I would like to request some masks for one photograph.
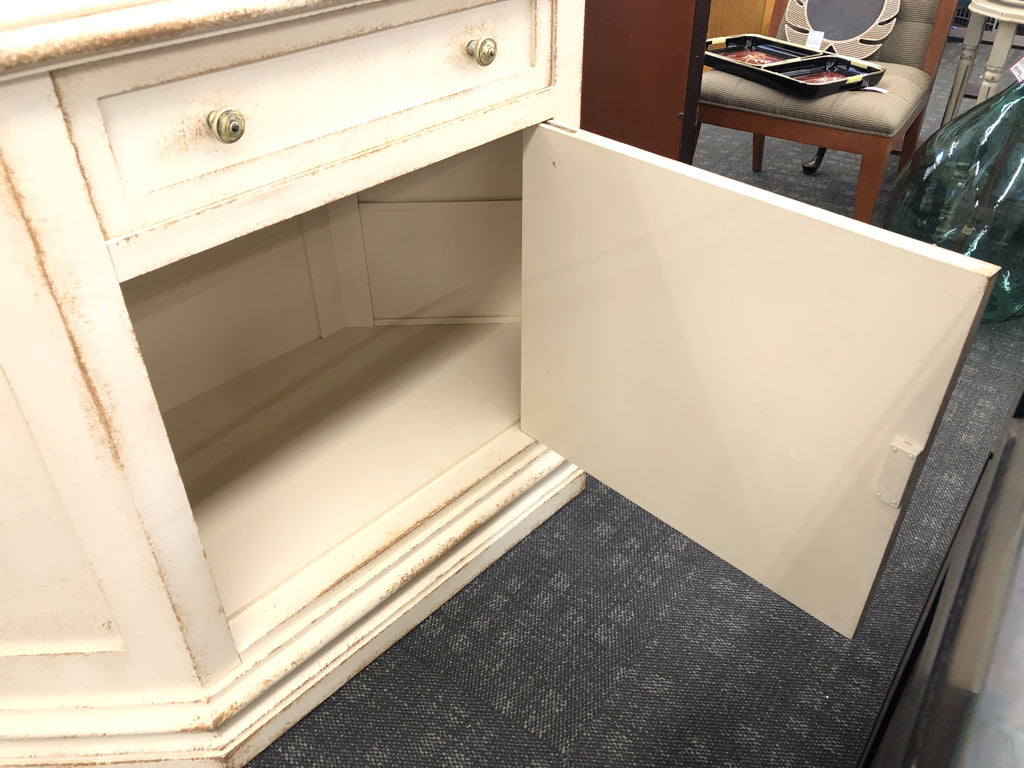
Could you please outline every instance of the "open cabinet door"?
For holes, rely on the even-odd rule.
[[[862,615],[997,268],[649,154],[594,135],[545,124],[527,132],[524,156],[523,233],[522,429],[838,632],[851,637]]]

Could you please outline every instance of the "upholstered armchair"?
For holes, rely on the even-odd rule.
[[[761,170],[766,135],[857,154],[862,157],[855,198],[854,217],[862,221],[871,221],[891,151],[903,145],[899,167],[906,163],[917,144],[923,117],[957,0],[902,0],[890,32],[871,59],[887,67],[878,87],[888,92],[846,91],[818,98],[797,96],[720,71],[706,71],[702,80],[699,114],[700,122],[753,133],[753,171]],[[777,0],[769,29],[783,31],[782,24],[787,2]]]

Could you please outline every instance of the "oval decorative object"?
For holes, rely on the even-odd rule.
[[[838,54],[857,59],[867,58],[875,53],[892,30],[894,20],[900,9],[900,0],[810,0],[789,0],[784,17],[784,34],[788,41],[805,45],[809,33],[813,31],[821,32],[825,35],[820,49],[833,51]]]

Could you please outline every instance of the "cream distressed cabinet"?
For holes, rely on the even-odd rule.
[[[586,469],[843,634],[855,632],[996,269],[577,131],[583,0],[172,0],[92,2],[24,4],[0,29],[0,765],[241,765],[580,490]]]

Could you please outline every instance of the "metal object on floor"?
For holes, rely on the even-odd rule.
[[[1024,523],[1024,395],[988,459],[911,642],[861,760],[861,768],[885,768],[958,765],[969,739],[974,705],[981,694],[1018,559]]]
[[[827,150],[827,147],[818,147],[813,158],[803,163],[802,164],[803,173],[810,175],[815,173],[819,169]]]

